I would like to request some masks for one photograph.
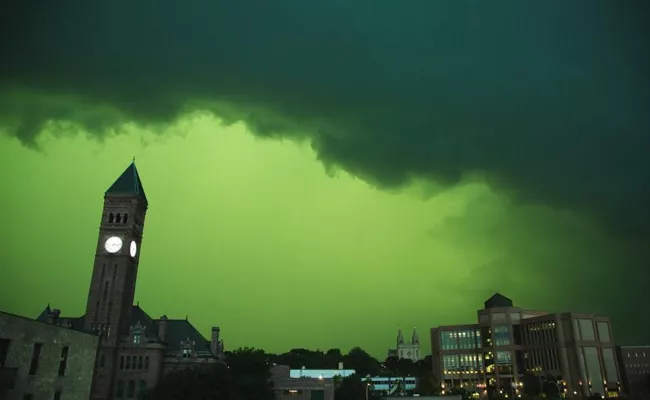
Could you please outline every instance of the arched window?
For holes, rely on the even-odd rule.
[[[123,222],[125,225],[128,221],[128,215],[126,212],[123,217],[122,223]]]
[[[139,385],[139,393],[138,397],[142,399],[145,396],[147,388],[147,384],[145,380],[140,380]]]
[[[138,358],[138,368],[139,370],[143,369],[143,358],[144,357],[140,356]]]
[[[144,361],[144,369],[147,370],[149,369],[149,356],[145,356]]]
[[[114,214],[112,213],[110,213],[108,217],[108,221],[109,223],[113,223],[114,221]]]
[[[133,398],[135,394],[135,381],[131,380],[130,380],[128,384],[127,393],[127,398]]]
[[[124,398],[124,381],[120,380],[117,381],[116,390],[116,398],[120,399],[123,398]]]
[[[121,224],[121,215],[118,213],[115,218],[115,222],[119,224],[120,222]]]
[[[103,294],[103,301],[105,304],[107,297],[108,285],[108,281],[105,281],[104,289]]]

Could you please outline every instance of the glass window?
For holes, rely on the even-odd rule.
[[[120,380],[118,380],[117,383],[116,394],[116,398],[120,399],[124,397],[124,381]]]
[[[609,329],[609,325],[607,322],[599,321],[601,322],[597,322],[597,327],[598,335],[600,342],[607,343],[609,343],[611,340]]]
[[[496,313],[492,314],[492,322],[495,323],[503,323],[507,322],[507,314],[505,313]]]
[[[592,389],[592,393],[598,393],[602,395],[604,393],[604,389],[603,378],[600,365],[598,354],[598,349],[595,347],[583,347],[584,359],[588,381],[591,385]],[[586,320],[590,322],[592,321]]]
[[[580,319],[579,322],[580,329],[581,335],[581,339],[584,341],[594,341],[596,340],[595,335],[594,328],[592,320],[588,319]]]
[[[442,331],[441,335],[442,349],[445,350],[454,350],[459,348],[459,341],[458,343],[459,337],[458,332],[454,331]]]
[[[496,363],[499,364],[511,364],[512,362],[512,352],[508,351],[498,351],[496,354]]]
[[[130,382],[129,380],[127,391],[127,398],[134,398],[135,394],[135,381],[131,380]]]
[[[616,365],[614,352],[613,348],[602,348],[603,361],[603,365],[605,370],[605,377],[608,382],[618,382],[619,380]]]
[[[510,344],[510,337],[509,326],[504,325],[494,327],[492,331],[492,335],[494,342],[495,346],[504,346]]]

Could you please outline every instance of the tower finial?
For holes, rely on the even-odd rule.
[[[132,164],[133,163],[135,163],[135,156],[133,156]]]

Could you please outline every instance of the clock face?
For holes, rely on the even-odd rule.
[[[130,246],[130,254],[133,259],[136,256],[137,252],[137,245],[135,241],[131,241]]]
[[[105,243],[105,248],[107,252],[111,253],[115,253],[121,250],[123,243],[121,238],[114,236],[108,238]]]

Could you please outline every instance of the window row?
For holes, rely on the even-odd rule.
[[[441,346],[443,350],[472,349],[481,347],[481,335],[479,330],[475,329],[462,329],[464,330],[452,331],[441,331]]]
[[[29,375],[34,376],[36,375],[39,368],[43,347],[43,343],[34,343],[30,360]],[[58,376],[65,376],[67,368],[67,364],[69,352],[69,347],[64,345],[61,350],[58,367]],[[9,354],[9,352],[11,345],[11,340],[3,338],[0,341],[0,368],[4,367]]]
[[[130,399],[136,398],[136,382],[133,380],[128,381],[128,383],[122,380],[118,380],[116,383],[116,399],[123,399],[125,398]],[[144,398],[147,388],[147,384],[145,380],[141,380],[139,381],[137,398]]]
[[[128,356],[120,356],[120,370],[148,370],[150,363],[149,356],[132,356],[126,355]]]
[[[108,216],[108,223],[122,224],[126,224],[128,221],[128,213],[121,214],[119,213],[115,214],[113,213],[109,213]]]

